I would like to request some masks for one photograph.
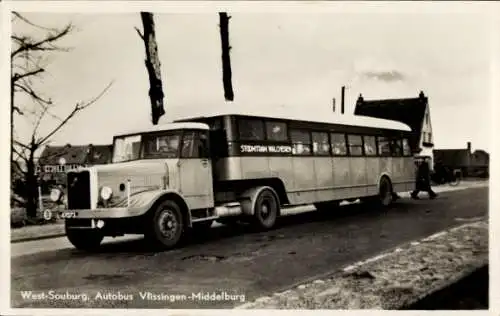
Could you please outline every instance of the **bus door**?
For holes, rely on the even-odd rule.
[[[181,151],[181,156],[179,160],[180,186],[182,195],[186,199],[188,206],[192,209],[210,208],[214,206],[213,182],[212,175],[212,162],[210,158],[210,154],[208,138],[208,131],[198,130],[194,131],[184,131],[183,140]]]

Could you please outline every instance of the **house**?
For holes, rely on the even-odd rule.
[[[112,145],[87,145],[75,146],[68,144],[64,146],[46,146],[43,151],[38,160],[37,171],[41,179],[46,185],[42,185],[45,190],[47,186],[57,183],[65,183],[65,174],[67,171],[82,167],[101,164],[106,164],[111,162],[112,154]]]
[[[417,148],[416,152],[416,156],[425,156],[431,159],[430,165],[433,166],[433,138],[431,121],[430,116],[430,107],[428,101],[428,97],[421,91],[418,97],[414,98],[389,99],[371,100],[365,100],[361,94],[356,103],[354,114],[362,116],[368,116],[382,119],[386,119],[398,121],[408,125],[412,130],[412,135],[410,142],[413,148]]]
[[[478,176],[487,177],[489,174],[489,155],[486,151],[478,149],[472,152],[471,143],[467,141],[467,147],[463,149],[438,149],[434,150],[434,154],[435,162],[451,169],[461,169],[463,176]]]

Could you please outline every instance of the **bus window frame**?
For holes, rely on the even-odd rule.
[[[352,133],[347,133],[346,136],[346,142],[348,154],[348,156],[353,157],[361,157],[365,156],[364,147],[364,139],[362,134]],[[351,148],[349,140],[349,136],[356,136],[360,137],[361,141],[361,154],[352,154],[351,152]],[[358,146],[360,145],[355,145]]]
[[[313,154],[312,141],[312,137],[311,130],[308,130],[303,128],[299,128],[291,127],[293,128],[288,128],[289,136],[289,141],[291,145],[292,149],[292,151],[291,155],[294,156],[312,156],[310,157],[316,156]],[[309,149],[309,153],[305,154],[300,154],[294,153],[295,144],[296,145],[300,144],[295,142],[294,142],[292,138],[292,131],[297,131],[308,135],[309,139],[309,144],[308,142],[307,146]]]
[[[378,149],[377,136],[375,135],[370,135],[367,134],[363,135],[363,144],[364,156],[367,157],[378,157]],[[367,154],[365,146],[366,145],[365,138],[366,137],[370,137],[374,139],[375,153],[370,155]]]
[[[210,139],[210,135],[209,130],[208,130],[207,130],[185,129],[187,130],[183,130],[181,139],[180,144],[180,148],[179,159],[211,159],[212,157],[211,152]],[[187,133],[193,133],[199,138],[197,139],[201,141],[201,137],[200,136],[201,134],[205,134],[206,140],[206,146],[205,150],[203,154],[199,153],[199,157],[186,157],[182,156],[182,150],[184,146],[184,138]],[[192,139],[195,140],[196,138]]]
[[[283,144],[291,142],[289,130],[289,126],[288,122],[284,120],[272,119],[264,119],[264,141],[266,142],[270,142],[278,144]],[[277,123],[284,124],[286,131],[285,136],[287,137],[283,140],[279,140],[269,139],[269,136],[267,132],[267,124]]]
[[[404,154],[402,145],[402,138],[399,136],[395,137],[391,137],[390,139],[391,145],[391,157],[396,157],[396,158],[400,157],[404,157]],[[398,142],[399,144],[400,151],[399,155],[396,155],[395,150],[394,152],[393,142]]]
[[[402,145],[403,145],[402,149],[403,157],[412,157],[413,155],[413,150],[410,143],[410,138],[407,136],[403,136],[401,139]],[[409,152],[408,154],[405,154],[404,147],[404,142],[405,138],[408,144]]]
[[[265,120],[260,118],[250,117],[237,117],[236,122],[237,141],[238,143],[245,142],[265,142],[267,141],[266,128]],[[242,138],[241,135],[241,130],[240,125],[241,121],[257,121],[261,123],[263,128],[263,139],[254,139]]]
[[[391,137],[389,136],[382,135],[378,135],[377,138],[377,148],[378,156],[381,157],[393,157],[392,153],[391,142]],[[385,142],[386,141],[388,142],[390,151],[389,152],[388,154],[383,154],[381,150],[380,149],[380,138],[383,138]]]
[[[349,156],[347,140],[347,134],[342,132],[332,131],[330,131],[329,134],[330,146],[331,156],[334,157],[347,157]],[[346,154],[338,154],[334,153],[333,149],[334,149],[332,142],[332,138],[333,139],[331,134],[333,134],[342,135],[344,139],[345,153]]]
[[[311,145],[311,152],[313,156],[324,157],[328,157],[332,156],[332,148],[330,138],[330,132],[326,130],[322,130],[312,129],[308,132],[310,133]],[[326,134],[327,138],[327,141],[329,148],[327,153],[315,153],[314,150],[314,146],[313,133],[319,133]]]

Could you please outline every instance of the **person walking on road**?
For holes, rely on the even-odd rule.
[[[419,199],[418,195],[420,191],[426,191],[429,195],[429,199],[433,199],[437,197],[437,194],[432,190],[430,182],[430,170],[428,160],[424,159],[423,161],[417,162],[417,176],[416,180],[415,189],[411,194],[412,199]]]

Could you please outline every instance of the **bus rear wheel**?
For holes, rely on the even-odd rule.
[[[381,206],[386,207],[390,206],[393,203],[394,199],[394,193],[392,187],[392,185],[389,179],[385,177],[383,177],[380,182],[379,191],[379,202]]]
[[[76,249],[88,251],[93,251],[98,249],[104,237],[100,232],[96,230],[78,229],[72,229],[65,226],[65,231],[67,238],[70,242]]]
[[[180,241],[183,235],[184,231],[183,216],[180,207],[174,201],[166,200],[159,204],[151,215],[152,215],[148,221],[149,227],[146,232],[145,236],[147,240],[151,242],[153,246],[165,249],[169,249],[175,247]]]
[[[272,191],[268,189],[263,189],[259,194],[256,199],[254,209],[254,216],[253,218],[254,222],[259,229],[267,230],[272,228],[275,225],[278,214],[279,208],[279,204],[278,200],[275,195]]]

